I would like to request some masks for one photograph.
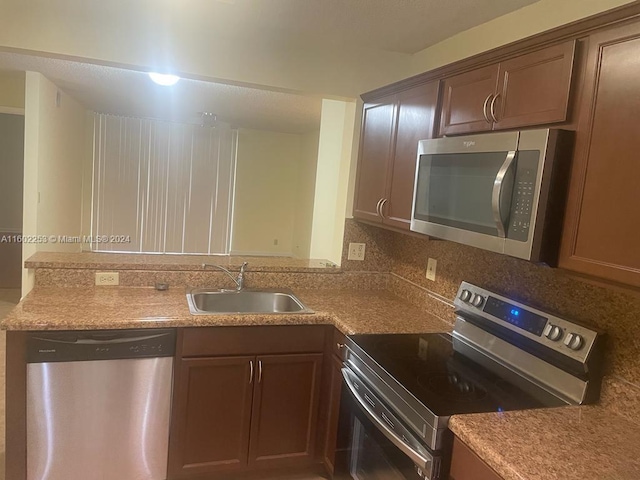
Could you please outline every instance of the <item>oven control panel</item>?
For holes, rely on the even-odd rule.
[[[561,318],[468,283],[464,281],[460,287],[454,303],[462,317],[466,312],[482,318],[546,346],[567,356],[583,363],[586,361],[599,333],[580,324]]]

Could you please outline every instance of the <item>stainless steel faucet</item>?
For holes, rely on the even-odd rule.
[[[205,269],[209,266],[218,269],[226,274],[233,280],[236,285],[236,291],[242,291],[244,287],[244,279],[245,269],[249,263],[244,261],[236,278],[231,271],[226,268],[219,265],[203,263],[201,268]]]

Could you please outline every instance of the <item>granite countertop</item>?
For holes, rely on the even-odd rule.
[[[326,324],[332,324],[345,334],[394,332],[401,333],[434,332],[450,331],[452,326],[435,316],[426,313],[389,292],[352,290],[296,290],[295,294],[316,313],[310,314],[243,315],[190,315],[184,288],[173,288],[163,292],[147,287],[112,287],[90,288],[38,287],[27,295],[7,316],[0,324],[1,328],[11,330],[113,329],[202,326]]]
[[[243,315],[190,315],[183,287],[160,292],[148,287],[109,287],[89,288],[37,287],[0,322],[0,328],[11,330],[118,329],[130,328],[258,325],[332,324],[345,334],[364,333],[407,333],[451,331],[452,325],[414,306],[386,291],[339,290],[296,290],[295,294],[316,313],[310,314]],[[601,406],[585,406],[452,416],[449,425],[452,431],[506,480],[636,480],[640,478],[640,460],[636,452],[640,441],[640,426]]]
[[[638,454],[640,443],[640,426],[611,411],[597,405],[591,406],[567,407],[484,414],[456,415],[450,418],[449,428],[482,459],[506,480],[640,480],[640,458]]]
[[[125,270],[156,270],[185,271],[202,270],[202,264],[214,264],[233,269],[238,269],[244,261],[249,263],[249,270],[253,272],[294,272],[317,273],[340,273],[341,269],[328,260],[318,259],[301,259],[286,257],[189,255],[149,254],[136,253],[132,254],[91,252],[73,253],[47,252],[37,252],[25,261],[25,268],[88,269]]]

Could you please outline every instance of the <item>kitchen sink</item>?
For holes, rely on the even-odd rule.
[[[196,315],[229,314],[253,314],[314,313],[308,308],[290,291],[285,289],[271,290],[262,290],[244,289],[240,291],[235,290],[207,289],[198,288],[190,290],[187,294],[187,300],[191,314]]]

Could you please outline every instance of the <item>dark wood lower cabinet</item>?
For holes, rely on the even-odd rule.
[[[170,478],[184,478],[200,474],[243,469],[247,465],[253,388],[252,361],[255,367],[255,358],[251,356],[241,357],[201,358],[182,359],[179,364],[180,368],[175,407],[178,411],[179,423],[172,428],[175,433],[170,451],[169,466]]]
[[[315,443],[316,424],[320,392],[323,353],[313,354],[257,356],[257,379],[255,385],[249,455],[249,465],[282,466],[309,462],[313,460]]]
[[[450,480],[502,480],[502,478],[479,457],[464,443],[458,438],[454,436],[452,459],[450,473]]]
[[[232,356],[228,354],[215,356],[216,352],[249,352],[256,346],[254,327],[235,327],[233,345],[213,342],[211,346],[193,347],[197,332],[204,338],[214,338],[216,328],[202,329],[200,333],[189,329],[180,332],[177,353],[174,392],[174,401],[170,439],[168,479],[226,480],[249,476],[258,471],[265,471],[266,477],[278,469],[298,469],[306,467],[311,471],[315,465],[320,466],[319,456],[316,452],[318,419],[322,381],[326,326],[319,326],[312,330],[302,328],[299,333],[291,328],[287,330],[294,340],[302,333],[316,339],[301,345],[319,346],[319,352],[260,354],[254,350],[253,354]],[[259,329],[262,339],[261,349],[265,352],[290,351],[295,348],[295,342],[283,343],[282,329],[275,327],[271,329]],[[188,356],[206,351],[206,357]],[[223,336],[229,329],[222,328],[219,333]],[[247,342],[242,341],[245,332]]]
[[[327,407],[328,411],[327,413],[326,432],[322,447],[322,460],[327,470],[331,473],[334,471],[340,408],[340,403],[342,387],[342,375],[341,370],[343,365],[340,357],[332,356],[329,369],[329,377],[327,382],[328,388],[327,397],[328,403]]]

